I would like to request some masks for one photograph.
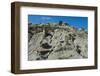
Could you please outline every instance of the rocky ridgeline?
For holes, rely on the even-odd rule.
[[[86,31],[83,29],[76,29],[76,28],[71,26],[66,23],[64,23],[60,21],[59,23],[53,23],[43,24],[39,24],[29,25],[28,38],[29,36],[28,41],[28,59],[29,61],[34,60],[46,60],[63,59],[74,59],[87,58],[88,56],[88,35],[87,31]]]

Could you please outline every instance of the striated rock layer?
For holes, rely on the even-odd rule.
[[[29,61],[36,60],[47,60],[64,59],[78,59],[87,58],[88,56],[88,35],[87,31],[86,31],[83,29],[76,29],[76,28],[69,25],[63,24],[65,23],[59,24],[48,23],[48,24],[37,25],[29,26],[28,37],[28,59]]]

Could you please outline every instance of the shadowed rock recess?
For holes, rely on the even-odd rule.
[[[64,23],[61,21],[57,22],[59,23],[55,23],[39,24],[35,24],[29,23],[28,26],[28,59],[29,61],[36,60],[48,60],[65,59],[80,59],[87,58],[88,56],[88,35],[87,31],[84,30],[86,29],[81,28],[79,29],[78,27],[78,29],[74,27],[69,25],[68,23]]]

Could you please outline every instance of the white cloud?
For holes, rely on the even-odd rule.
[[[50,17],[43,17],[40,19],[45,20],[50,20],[52,18]]]

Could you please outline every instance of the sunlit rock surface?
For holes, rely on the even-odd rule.
[[[76,29],[76,28],[71,26],[64,23],[49,23],[47,24],[42,24],[34,25],[30,25],[28,31],[28,59],[29,61],[36,60],[47,60],[64,59],[78,59],[87,58],[88,56],[88,35],[87,31],[86,31],[83,29]]]

